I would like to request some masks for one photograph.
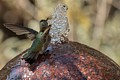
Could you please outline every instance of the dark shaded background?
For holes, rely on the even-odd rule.
[[[45,19],[51,15],[56,5],[61,2],[67,4],[69,8],[68,13],[69,25],[70,27],[69,40],[76,41],[85,44],[94,48],[106,54],[120,65],[120,18],[120,1],[118,0],[0,0],[0,68],[1,68],[12,58],[31,46],[31,41],[27,39],[23,39],[26,37],[24,36],[18,36],[16,35],[12,32],[7,29],[2,25],[5,23],[12,23],[29,27],[38,31],[39,29],[39,22],[41,19]]]

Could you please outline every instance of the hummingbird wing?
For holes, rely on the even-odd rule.
[[[17,34],[15,35],[21,35],[25,34],[27,37],[28,38],[32,40],[36,38],[35,37],[38,33],[38,32],[32,29],[26,27],[20,26],[19,26],[15,24],[6,23],[5,25],[4,23],[4,26],[15,33]]]

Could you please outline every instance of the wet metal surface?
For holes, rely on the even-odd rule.
[[[53,51],[49,54],[39,56],[39,58],[36,62],[31,65],[27,63],[25,63],[25,61],[20,58],[16,59],[16,63],[14,65],[12,64],[13,67],[11,67],[7,70],[8,69],[2,71],[2,72],[10,70],[9,71],[11,72],[3,75],[7,75],[7,77],[3,77],[3,79],[0,74],[0,80],[6,80],[4,79],[11,80],[21,79],[24,80],[120,80],[120,67],[113,61],[109,58],[104,55],[100,52],[84,45],[76,42],[70,42],[68,43],[67,43],[56,45],[53,46]],[[1,71],[0,73],[1,74]]]

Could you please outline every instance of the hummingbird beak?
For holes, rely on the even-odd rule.
[[[49,33],[50,27],[52,26],[50,26],[46,29],[45,30],[43,33],[44,35]]]

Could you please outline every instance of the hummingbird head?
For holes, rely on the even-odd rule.
[[[44,32],[47,27],[48,27],[48,24],[47,20],[41,20],[40,23],[40,31],[43,32]]]

